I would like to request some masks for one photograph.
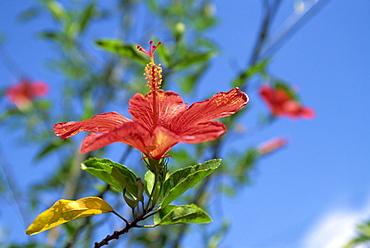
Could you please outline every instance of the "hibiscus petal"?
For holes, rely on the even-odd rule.
[[[95,150],[116,142],[126,143],[127,144],[134,147],[144,153],[147,157],[151,157],[157,159],[162,158],[170,149],[172,147],[179,142],[178,137],[174,134],[168,130],[162,127],[159,127],[154,130],[153,134],[145,127],[140,123],[136,121],[132,121],[124,124],[118,129],[100,134],[92,133],[86,136],[81,145],[80,153],[84,153]]]
[[[139,123],[135,121],[131,121],[123,124],[117,129],[109,131],[99,134],[95,133],[91,133],[87,135],[83,141],[81,146],[80,153],[84,153],[98,149],[103,147],[112,143],[119,142],[125,143],[134,147],[142,151],[147,145],[145,141],[150,139],[150,132],[144,127]]]
[[[283,105],[287,102],[291,100],[291,96],[282,88],[275,89],[272,87],[268,85],[262,85],[259,90],[259,93],[262,99],[265,103],[269,109],[273,116],[285,116],[284,109]]]
[[[220,122],[207,122],[209,123],[204,123],[194,126],[181,135],[181,139],[180,142],[185,143],[190,143],[192,144],[205,142],[214,140],[219,137],[225,133],[226,133],[226,128],[224,124]]]
[[[282,106],[282,111],[281,116],[286,116],[291,118],[292,119],[304,118],[309,119],[313,118],[315,116],[315,112],[311,108],[302,106],[303,105],[299,102],[293,101],[286,101]]]
[[[116,112],[110,112],[108,113],[99,114],[89,119],[80,122],[76,122],[72,121],[70,122],[58,123],[54,125],[54,133],[62,139],[66,139],[77,134],[82,131],[86,131],[95,132],[101,133],[113,130],[120,127],[122,124],[133,121],[123,116]]]
[[[311,119],[315,117],[315,111],[312,109],[308,107],[303,107],[301,113],[302,118]]]
[[[277,88],[274,93],[274,97],[273,98],[276,104],[278,104],[283,103],[283,102],[292,100],[294,98],[290,95],[289,95],[287,91],[285,90],[287,89],[281,88]]]
[[[274,98],[274,91],[272,87],[268,85],[262,85],[259,90],[259,93],[263,101],[264,101],[269,107]]]
[[[177,93],[170,91],[165,91],[159,90],[155,92],[157,97],[156,99],[157,119],[157,125],[162,126],[168,128],[173,118],[177,115],[182,112],[186,109],[188,105],[184,103],[182,98]],[[141,94],[135,94],[131,100],[130,98],[129,105],[130,105],[129,112],[135,120],[140,122],[149,129],[153,129],[153,91],[144,96]]]
[[[163,127],[159,126],[154,130],[154,135],[151,142],[151,143],[156,148],[151,151],[150,152],[150,156],[155,159],[159,159],[163,157],[173,146],[180,142],[179,136],[175,134],[169,130]]]
[[[218,93],[209,99],[204,101],[195,103],[190,106],[187,110],[182,112],[175,117],[171,124],[171,130],[180,136],[185,135],[189,129],[195,126],[200,123],[206,123],[213,120],[231,115],[247,104],[249,100],[248,96],[238,88],[235,88],[227,92],[222,92]]]
[[[301,115],[302,107],[301,103],[295,101],[289,100],[291,101],[287,101],[282,104],[281,105],[281,111],[280,115],[289,117],[293,119],[296,119],[300,117]]]
[[[47,84],[43,82],[33,82],[31,85],[32,96],[35,97],[41,97],[47,94],[49,89]]]

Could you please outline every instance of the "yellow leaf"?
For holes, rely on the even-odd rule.
[[[87,198],[82,198],[75,201],[65,200],[60,200],[56,202],[53,206],[40,214],[36,218],[26,231],[26,235],[33,235],[52,228],[63,223],[88,216],[111,212],[113,211],[112,207],[106,202],[102,199],[97,197],[85,197]]]

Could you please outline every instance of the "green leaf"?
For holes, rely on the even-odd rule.
[[[95,43],[98,47],[102,49],[113,53],[133,60],[141,64],[145,64],[148,63],[148,58],[142,53],[137,50],[135,45],[131,44],[125,44],[121,41],[119,40],[103,39],[99,39],[101,40],[96,40]]]
[[[106,202],[102,199],[97,197],[86,197],[75,201],[65,200],[59,200],[50,208],[38,215],[31,225],[27,228],[26,233],[28,235],[33,235],[52,228],[61,224],[77,219],[90,216],[104,213],[113,212],[112,207]]]
[[[148,195],[148,197],[151,193],[152,192],[155,180],[155,175],[149,170],[148,170],[145,175],[144,178],[146,182],[146,191]]]
[[[133,209],[137,206],[139,201],[143,202],[144,200],[143,193],[144,189],[144,185],[141,179],[142,178],[137,178],[136,180],[137,190],[136,199],[132,199],[126,196],[126,189],[124,186],[123,191],[123,196],[126,203]]]
[[[55,19],[60,20],[62,20],[64,18],[65,14],[65,10],[63,6],[57,1],[51,0],[46,0],[45,3],[46,6],[50,11]]]
[[[31,7],[21,12],[17,17],[18,21],[23,22],[30,21],[28,20],[34,19],[34,18],[39,16],[40,12],[39,8],[35,7]]]
[[[253,76],[257,74],[260,74],[265,75],[266,73],[266,67],[270,61],[270,58],[266,58],[266,59],[261,60],[249,67],[244,71],[239,74],[237,78],[233,81],[232,86],[235,87],[239,87],[245,84],[245,82]]]
[[[93,1],[91,1],[86,7],[81,14],[80,18],[79,29],[78,28],[79,33],[83,33],[87,26],[87,25],[93,16],[95,11],[96,5],[97,4]]]
[[[86,171],[102,180],[113,187],[118,191],[123,192],[123,189],[126,188],[128,195],[136,199],[138,195],[138,187],[136,183],[137,177],[135,173],[123,165],[115,163],[108,159],[104,159],[90,158],[81,164],[81,168]]]
[[[44,142],[47,144],[45,145],[44,145],[40,151],[39,151],[34,159],[36,161],[38,161],[44,157],[50,154],[59,148],[65,145],[70,142],[66,140],[67,141],[65,141],[61,139],[56,139],[49,143]]]
[[[183,205],[177,206],[173,205],[169,205],[156,214],[154,216],[154,224],[159,225],[164,225],[184,223],[208,223],[212,221],[209,215],[203,210],[197,206],[193,204],[189,205]]]
[[[357,233],[356,237],[355,237],[346,244],[343,248],[349,248],[360,247],[362,245],[367,248],[366,243],[367,245],[370,241],[370,222],[366,222],[357,226]]]
[[[276,89],[283,89],[291,98],[293,100],[300,102],[300,100],[297,94],[291,87],[289,84],[281,80],[274,78],[276,79],[272,79],[273,84],[274,84]]]
[[[201,180],[207,176],[215,170],[221,164],[221,159],[214,159],[200,164],[180,169],[171,174],[168,179],[164,183],[163,188],[163,192],[164,196],[161,201],[160,205],[163,209],[165,207],[195,185]]]
[[[144,198],[143,193],[145,189],[144,183],[142,182],[141,178],[136,178],[136,184],[138,189],[137,194],[137,201],[144,201]]]
[[[42,31],[37,34],[38,37],[44,39],[49,39],[55,41],[60,40],[64,39],[63,38],[62,34],[56,31]]]
[[[184,79],[183,80],[182,79],[180,85],[182,93],[183,92],[186,94],[192,93],[195,89],[196,83],[199,83],[200,79],[204,74],[208,68],[209,66],[209,64],[208,63],[204,63],[192,73],[186,74]]]
[[[168,46],[164,45],[160,45],[156,50],[155,54],[158,56],[158,59],[164,68],[168,67],[170,62],[171,58],[172,51],[170,50]],[[159,41],[160,40],[154,39],[155,43],[158,43]]]
[[[181,60],[177,62],[175,62],[175,65],[173,71],[179,71],[184,69],[196,63],[204,62],[209,60],[217,53],[214,51],[210,51],[208,52],[198,53],[188,54]]]
[[[126,190],[124,186],[123,191],[123,197],[125,201],[129,206],[129,207],[133,209],[138,205],[138,201],[136,200],[134,200],[126,196]]]

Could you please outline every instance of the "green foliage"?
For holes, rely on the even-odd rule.
[[[79,19],[80,19],[79,22],[78,31],[79,33],[83,33],[88,25],[88,24],[93,17],[95,12],[96,6],[96,5],[95,1],[90,1],[86,6],[82,12]]]
[[[35,157],[34,160],[37,161],[45,157],[53,152],[55,152],[60,148],[68,143],[72,143],[68,140],[64,141],[60,139],[58,140],[59,139],[49,142],[45,142],[44,146],[41,148]]]
[[[182,77],[180,84],[181,91],[188,94],[192,93],[197,83],[203,75],[207,70],[209,66],[209,64],[207,63],[205,63],[203,64],[197,68],[195,70],[192,74],[187,74],[183,79]]]
[[[18,21],[22,22],[26,22],[39,16],[40,12],[40,9],[36,7],[31,7],[21,12],[17,17]]]
[[[123,165],[115,163],[108,159],[91,158],[81,164],[82,169],[97,177],[111,186],[120,192],[127,190],[128,195],[136,199],[140,198],[138,192],[137,177],[135,173]]]
[[[144,65],[148,63],[148,58],[142,53],[137,50],[135,45],[131,44],[126,44],[122,41],[118,40],[104,39],[99,39],[101,40],[96,40],[95,43],[98,47],[102,49],[126,58]]]
[[[370,244],[370,221],[368,221],[357,226],[357,236],[350,241],[349,243],[344,246],[344,248],[366,247],[368,247]]]
[[[152,193],[155,182],[155,177],[154,173],[149,170],[148,170],[145,175],[144,178],[146,182],[146,188],[145,188],[148,196],[149,195]]]
[[[195,185],[201,180],[207,176],[215,170],[221,163],[221,159],[214,159],[200,164],[180,169],[172,173],[164,183],[163,190],[164,195],[160,203],[161,208],[165,208],[169,204]]]
[[[263,76],[265,76],[267,75],[266,68],[268,64],[269,64],[271,59],[270,58],[266,58],[261,60],[249,67],[248,67],[238,75],[238,77],[232,82],[232,86],[235,87],[240,87],[244,85],[250,78],[259,74]]]
[[[49,10],[52,14],[55,19],[59,21],[63,20],[65,18],[66,14],[66,12],[64,8],[58,1],[52,0],[44,0],[44,3]]]
[[[45,246],[40,246],[40,244],[35,242],[31,242],[25,245],[12,245],[8,247],[10,248],[36,248],[47,247]]]
[[[250,177],[246,176],[247,174],[253,167],[260,155],[256,149],[252,148],[253,149],[249,149],[245,152],[232,157],[236,158],[234,160],[233,158],[234,169],[229,173],[232,173],[233,178],[239,183],[247,183],[249,178]]]
[[[288,83],[283,81],[279,79],[274,78],[273,80],[272,78],[272,82],[278,90],[280,88],[284,90],[293,100],[298,101],[299,101],[299,98],[296,92],[290,87]]]
[[[173,69],[173,72],[179,71],[184,69],[197,63],[200,63],[208,61],[217,54],[216,53],[215,51],[208,51],[210,52],[205,52],[197,53],[195,52],[187,54],[179,60],[174,62],[175,65]]]
[[[172,205],[168,205],[158,213],[154,217],[154,224],[159,225],[166,225],[184,223],[207,223],[213,221],[206,212],[200,208],[193,204],[190,205],[184,205],[178,206]]]

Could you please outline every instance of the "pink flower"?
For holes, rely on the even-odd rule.
[[[280,137],[278,138],[272,139],[266,142],[261,144],[258,148],[259,153],[262,155],[273,152],[274,151],[284,146],[288,143],[288,140],[285,138]]]
[[[272,115],[277,116],[284,116],[289,117],[292,119],[304,118],[309,119],[314,118],[315,114],[314,110],[308,107],[304,107],[300,102],[294,100],[292,96],[287,92],[287,90],[281,87],[278,87],[275,89],[268,85],[262,85],[260,88],[259,93],[261,97],[267,106],[270,110]]]
[[[10,101],[15,104],[18,108],[23,109],[27,108],[31,104],[33,99],[39,97],[45,96],[48,92],[48,86],[46,83],[38,81],[32,82],[26,79],[23,79],[17,84],[7,89],[6,94]]]

